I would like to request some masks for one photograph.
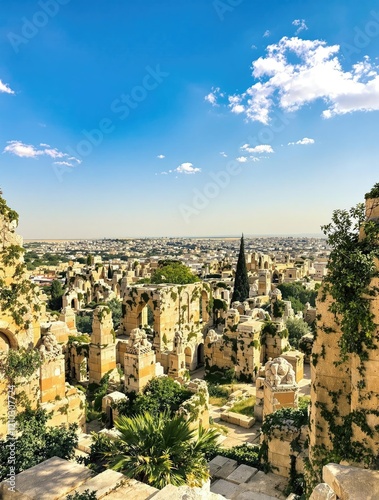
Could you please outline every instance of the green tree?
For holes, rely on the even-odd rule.
[[[156,284],[166,283],[179,284],[187,284],[196,282],[200,281],[199,277],[193,274],[190,268],[179,262],[175,261],[167,261],[167,263],[163,261],[163,265],[156,270],[153,274],[151,278],[151,283]]]
[[[62,307],[62,298],[64,291],[62,285],[62,283],[58,280],[54,280],[51,285],[51,290],[50,295],[51,297],[48,304],[50,309],[54,311],[60,311]]]
[[[16,474],[32,467],[46,460],[55,456],[66,459],[72,459],[78,440],[76,432],[77,428],[76,424],[70,425],[68,429],[57,427],[50,428],[46,425],[50,415],[44,410],[40,408],[34,410],[27,408],[23,413],[19,414],[16,418],[19,435],[15,439],[9,435],[5,440],[0,441],[0,481],[3,481],[9,473],[9,469],[8,460],[12,451],[16,449],[14,466]]]
[[[291,300],[292,306],[295,310],[297,302],[292,303],[292,300],[297,299],[300,303],[304,305],[309,302],[312,307],[315,307],[315,302],[317,295],[317,289],[313,290],[306,289],[303,284],[298,282],[292,283],[286,283],[280,284],[277,288],[281,291],[283,300]]]
[[[133,415],[147,412],[154,416],[164,412],[171,416],[178,410],[181,404],[192,396],[192,393],[169,377],[155,377],[147,383],[142,392],[133,400],[119,403],[118,410],[121,415]]]
[[[116,298],[112,299],[105,304],[108,306],[112,313],[112,317],[114,326],[114,329],[116,332],[120,325],[122,317],[122,302]]]
[[[242,234],[239,253],[237,264],[235,277],[234,284],[234,288],[231,303],[237,301],[242,302],[246,300],[249,296],[249,286],[248,277],[245,258],[244,243],[244,238]]]
[[[303,319],[299,318],[291,318],[287,320],[286,325],[289,335],[289,341],[292,346],[296,348],[299,346],[299,342],[302,336],[310,332],[309,326]]]
[[[295,313],[301,312],[304,310],[304,306],[302,302],[297,298],[289,296],[286,300],[289,300]]]
[[[82,333],[86,333],[91,334],[92,332],[92,316],[87,315],[81,316],[83,315],[77,315],[76,320],[76,326],[78,331]]]
[[[192,487],[201,486],[209,479],[209,473],[205,453],[215,445],[218,437],[216,430],[205,430],[200,427],[198,431],[190,429],[190,424],[183,415],[176,415],[171,418],[166,414],[162,413],[156,416],[146,413],[131,417],[120,416],[115,423],[116,427],[120,433],[120,438],[116,440],[110,464],[113,469],[123,472],[126,476],[143,482],[160,489],[168,484],[172,484],[176,486],[187,485]]]

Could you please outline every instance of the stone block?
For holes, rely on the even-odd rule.
[[[254,425],[255,421],[255,419],[256,418],[247,416],[241,415],[240,416],[240,423],[239,425],[244,428],[250,428]]]
[[[82,494],[87,489],[91,492],[96,492],[97,499],[100,499],[105,496],[113,490],[117,488],[123,484],[126,480],[124,475],[115,471],[108,469],[94,477],[85,482],[85,483],[75,490],[75,493]]]
[[[326,483],[322,483],[318,485],[317,485],[315,489],[313,491],[309,499],[310,500],[336,500],[337,497],[331,487]]]
[[[379,498],[379,471],[370,470],[336,464],[331,463],[323,467],[323,479],[341,500],[351,500],[355,499],[376,500]]]
[[[9,490],[9,486],[6,482],[1,483],[0,494],[1,492],[3,500],[13,500],[17,499],[34,500],[56,500],[61,498],[82,484],[92,476],[91,471],[85,467],[76,463],[67,461],[57,457],[53,457],[17,475],[15,481],[16,483],[15,492]]]
[[[236,492],[238,488],[238,485],[230,482],[223,479],[220,479],[211,485],[211,492],[214,493],[219,494],[228,499],[231,499]]]
[[[216,478],[226,479],[237,467],[237,461],[236,461],[232,459],[227,459],[227,461],[214,475],[215,479]]]
[[[258,469],[245,465],[241,465],[235,469],[227,478],[227,481],[229,481],[236,484],[239,484],[247,482],[258,472]]]

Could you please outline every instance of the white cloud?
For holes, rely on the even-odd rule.
[[[237,157],[236,160],[237,162],[244,163],[248,161],[248,158],[244,156],[240,156],[242,157]]]
[[[1,79],[0,80],[0,92],[5,93],[12,94],[16,93],[8,86],[10,85],[3,83]]]
[[[79,164],[83,163],[81,162],[83,161],[75,157],[68,157],[68,160],[71,161],[75,161]]]
[[[156,157],[159,159],[164,159],[165,157],[165,155],[161,154]]]
[[[250,154],[274,153],[272,146],[268,145],[259,145],[251,148],[249,144],[245,144],[240,148]]]
[[[213,86],[212,89],[212,90],[204,99],[214,106],[218,106],[218,105],[217,101],[218,97],[224,97],[224,93],[221,92],[219,87],[214,88]]]
[[[15,155],[20,157],[31,158],[36,158],[43,153],[35,148],[33,145],[24,144],[20,141],[8,141],[6,146],[3,152],[7,152]]]
[[[252,63],[252,75],[257,81],[245,91],[238,95],[229,96],[229,107],[233,113],[244,113],[247,119],[265,124],[269,123],[271,110],[276,106],[286,111],[296,111],[305,105],[320,99],[325,103],[326,108],[321,115],[325,118],[330,118],[334,116],[359,111],[368,111],[379,110],[379,67],[373,64],[367,56],[360,62],[352,66],[351,71],[344,71],[338,58],[340,49],[339,45],[327,45],[325,41],[317,40],[303,40],[296,37],[283,37],[279,42],[268,46],[266,57],[260,57]]]
[[[52,162],[56,165],[61,165],[73,167],[75,166],[71,163],[67,161],[58,161],[56,162]]]
[[[297,26],[298,28],[295,33],[295,35],[298,35],[301,31],[306,30],[308,30],[308,28],[306,24],[304,19],[297,19],[292,22],[292,25]]]
[[[315,142],[315,140],[314,139],[305,137],[305,138],[302,139],[295,142],[289,142],[288,145],[305,145],[314,144]]]
[[[186,162],[188,163],[183,163],[177,167],[174,171],[175,172],[182,174],[195,174],[201,172],[201,169],[199,168],[195,168],[192,163],[190,163]]]
[[[228,157],[228,155],[224,152],[220,152],[220,155],[224,157]]]
[[[263,35],[264,38],[265,36],[265,38],[270,36],[271,34],[270,30],[266,30]]]
[[[34,146],[29,144],[25,144],[20,141],[15,140],[7,142],[7,146],[4,148],[3,153],[9,153],[22,158],[37,158],[41,156],[47,156],[53,159],[66,158],[68,157],[68,160],[75,161],[80,164],[82,161],[74,157],[69,157],[69,155],[58,150],[52,147],[45,143],[41,143],[39,147],[41,147],[44,149],[39,149]],[[64,162],[53,162],[56,164],[67,164]],[[71,163],[70,166],[74,166]]]

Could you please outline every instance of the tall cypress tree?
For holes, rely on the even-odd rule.
[[[244,238],[242,234],[239,255],[236,270],[234,285],[234,289],[232,299],[232,303],[236,301],[242,302],[249,297],[249,286],[248,277],[245,258],[244,243]]]

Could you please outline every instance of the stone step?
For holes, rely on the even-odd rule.
[[[87,490],[91,491],[96,492],[97,498],[99,500],[108,495],[113,490],[121,485],[126,479],[124,475],[115,471],[109,469],[90,479],[74,491],[80,494]]]
[[[127,483],[111,493],[105,497],[105,500],[123,500],[128,499],[149,500],[155,496],[159,491],[159,490],[146,484],[139,482],[135,480],[127,480]]]

